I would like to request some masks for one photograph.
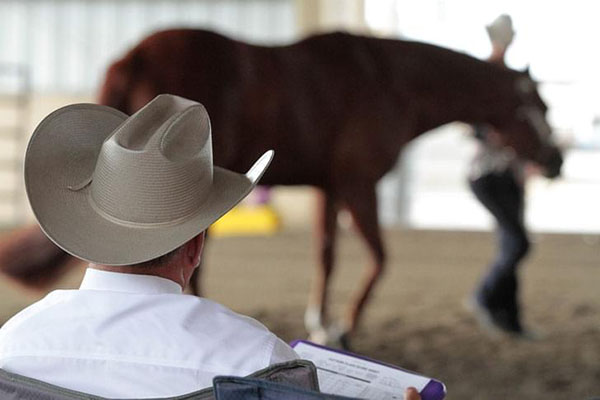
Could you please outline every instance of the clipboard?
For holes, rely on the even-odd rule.
[[[291,346],[301,358],[312,361],[317,368],[318,377],[321,391],[326,393],[371,400],[403,400],[405,388],[411,386],[416,388],[420,393],[422,400],[443,400],[446,394],[446,388],[442,382],[396,366],[375,360],[356,354],[320,345],[304,340],[292,341]]]

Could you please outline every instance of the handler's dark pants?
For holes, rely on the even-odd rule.
[[[521,331],[519,314],[518,293],[517,268],[520,262],[528,252],[530,245],[523,222],[524,200],[524,192],[522,187],[516,180],[512,172],[508,171],[504,173],[488,174],[469,182],[471,188],[476,197],[491,213],[495,218],[497,222],[499,249],[497,256],[490,266],[487,274],[481,282],[476,292],[476,300],[491,312],[496,322],[508,330],[515,331]]]

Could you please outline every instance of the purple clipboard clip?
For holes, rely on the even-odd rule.
[[[429,380],[427,384],[421,389],[420,393],[422,400],[443,400],[446,394],[446,390],[445,386],[442,382],[396,366],[366,357],[361,355],[346,351],[335,349],[320,345],[304,340],[295,340],[290,343],[291,347],[294,348],[300,343],[344,355],[370,362],[375,364],[382,365],[397,370],[405,372],[409,374],[418,376]]]

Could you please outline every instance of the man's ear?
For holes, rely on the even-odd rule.
[[[190,266],[194,267],[198,266],[200,262],[204,244],[205,236],[205,232],[203,232],[188,241],[185,245],[184,252],[184,259],[186,264]]]

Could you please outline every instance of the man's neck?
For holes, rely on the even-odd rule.
[[[176,283],[184,289],[187,284],[185,277],[181,268],[178,268],[170,264],[163,266],[146,267],[126,266],[112,266],[90,263],[89,267],[94,269],[111,272],[144,275],[149,275],[171,280]]]

